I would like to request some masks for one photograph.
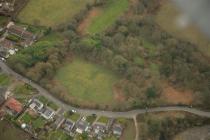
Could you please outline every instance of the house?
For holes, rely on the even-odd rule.
[[[8,0],[3,0],[5,1],[0,1],[0,14],[2,14],[6,16],[8,16],[12,14],[10,13],[14,11],[14,3],[13,2]]]
[[[112,118],[111,117],[106,125],[106,131],[109,131],[112,126],[114,122],[114,119]]]
[[[76,124],[76,132],[80,134],[81,134],[87,131],[89,126],[89,123],[85,121],[81,120]]]
[[[103,138],[104,136],[105,138],[106,129],[106,125],[105,125],[102,123],[97,122],[97,124],[96,122],[93,126],[93,131],[94,135],[93,133],[94,137],[97,137],[97,139],[102,140]]]
[[[10,114],[10,115],[14,115],[15,116],[22,112],[23,108],[22,104],[20,102],[13,98],[9,98],[6,102],[4,106],[6,112]]]
[[[54,127],[57,129],[60,128],[60,127],[63,123],[65,120],[66,119],[62,116],[57,116],[54,123]]]
[[[16,25],[12,22],[11,22],[7,25],[7,29],[8,33],[16,36],[21,38],[22,39],[26,41],[22,42],[23,45],[24,43],[24,46],[28,46],[33,44],[32,43],[36,40],[36,36],[32,33],[27,31],[26,28],[21,27]]]
[[[1,38],[0,41],[0,56],[2,57],[6,57],[6,58],[10,55],[12,55],[16,53],[17,49],[14,48],[15,44],[14,42],[4,38]]]
[[[117,135],[115,136],[120,137],[122,135],[123,129],[121,125],[117,124],[116,123],[113,127],[112,131],[114,135]]]
[[[65,131],[70,133],[75,125],[75,122],[71,121],[73,120],[68,119],[66,120],[65,121],[63,127],[64,125],[64,129]]]
[[[40,101],[37,99],[33,99],[31,102],[31,104],[29,106],[32,110],[36,112],[40,112],[44,106],[44,104]]]
[[[2,38],[4,39],[0,39],[0,46],[1,48],[5,48],[7,50],[12,49],[14,46],[14,42],[11,41],[7,39]]]
[[[55,112],[52,108],[48,107],[43,107],[41,111],[41,116],[48,120],[50,119],[54,119],[53,118],[55,114]]]

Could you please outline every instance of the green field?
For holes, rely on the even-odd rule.
[[[113,94],[112,90],[114,83],[118,81],[118,77],[117,77],[111,72],[99,66],[85,61],[81,59],[76,59],[71,63],[67,63],[58,71],[55,79],[64,86],[67,90],[69,94],[69,96],[73,97],[81,103],[84,102],[94,103],[103,104],[108,104],[113,103]]]
[[[95,34],[103,31],[113,24],[117,19],[120,16],[125,12],[128,8],[129,3],[128,0],[108,0],[106,5],[101,10],[100,14],[94,18],[92,20],[89,26],[86,30],[87,33],[91,34]]]
[[[86,4],[92,1],[93,0],[61,0],[63,1],[57,0],[30,0],[26,6],[20,13],[18,16],[18,19],[22,22],[30,24],[37,25],[49,26],[54,27],[60,24],[66,23],[70,21],[72,17],[76,15],[78,13],[83,9],[85,8]]]

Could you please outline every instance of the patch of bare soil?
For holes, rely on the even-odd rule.
[[[100,9],[95,7],[93,8],[89,11],[89,12],[87,16],[80,24],[78,28],[78,32],[83,35],[85,34],[86,29],[90,24],[93,18],[99,15],[100,11]]]
[[[123,91],[119,88],[115,86],[113,89],[114,97],[114,99],[120,102],[126,101],[126,97],[123,95]]]
[[[164,85],[163,90],[161,97],[163,100],[171,104],[184,104],[189,105],[193,102],[194,96],[193,98],[193,93],[191,91],[181,90],[176,89],[173,87],[169,85]]]

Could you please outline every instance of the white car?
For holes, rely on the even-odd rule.
[[[4,61],[5,61],[5,58],[1,57],[1,60]]]

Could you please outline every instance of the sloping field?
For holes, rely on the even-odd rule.
[[[79,13],[81,9],[84,9],[87,4],[93,1],[94,0],[30,0],[26,6],[20,13],[18,16],[18,19],[22,22],[24,22],[29,24],[38,25],[49,26],[53,27],[57,25],[66,23],[71,20],[71,19],[75,14]]]
[[[77,100],[82,104],[82,102],[87,102],[95,104],[99,103],[102,104],[109,104],[113,103],[114,99],[113,93],[112,89],[114,84],[118,81],[118,77],[117,77],[111,72],[99,66],[85,61],[81,59],[75,59],[72,63],[68,63],[58,71],[55,79],[62,85],[63,85],[68,92],[69,96],[73,97]]]
[[[32,138],[30,138],[30,136],[22,130],[13,126],[13,125],[6,121],[0,121],[0,140],[32,140]]]
[[[99,33],[103,31],[113,24],[118,19],[116,18],[120,17],[128,8],[129,3],[128,0],[108,0],[106,5],[101,9],[99,14],[96,14],[98,15],[94,17],[90,17],[92,18],[86,30],[85,31],[86,33],[93,34]]]

